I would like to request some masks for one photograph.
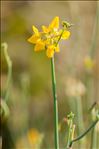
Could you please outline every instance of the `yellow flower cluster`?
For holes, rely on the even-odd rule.
[[[58,44],[61,38],[62,39],[68,39],[70,35],[70,32],[66,30],[68,29],[66,27],[62,29],[59,30],[59,17],[55,17],[49,25],[48,27],[44,26],[42,26],[42,30],[40,33],[38,30],[35,26],[32,27],[34,34],[27,40],[31,43],[35,45],[34,50],[34,51],[38,52],[39,51],[46,50],[46,55],[49,57],[47,58],[52,58],[55,52],[59,52],[60,51],[59,48],[59,44]]]
[[[39,149],[42,144],[43,138],[44,138],[44,134],[39,132],[37,129],[33,128],[32,128],[28,130],[27,134],[22,136],[22,137],[17,140],[16,145],[16,149]]]
[[[30,144],[37,144],[37,142],[39,139],[41,134],[37,131],[39,130],[34,129],[30,129],[32,130],[29,130],[28,135],[28,137]]]

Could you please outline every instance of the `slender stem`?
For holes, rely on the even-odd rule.
[[[70,124],[68,132],[68,136],[67,143],[67,147],[66,148],[68,149],[71,139],[72,133],[72,120],[70,120]]]
[[[58,103],[57,99],[56,86],[55,70],[54,61],[54,55],[51,59],[51,63],[52,77],[52,83],[53,91],[54,105],[54,123],[55,127],[54,125],[55,129],[55,149],[59,149],[59,140],[58,127]],[[63,29],[61,34],[60,35],[56,44],[56,46],[57,46],[61,38],[64,31],[64,29]]]
[[[65,29],[63,29],[60,35],[56,44],[56,46],[57,46],[63,34],[64,30]]]
[[[76,98],[76,105],[77,115],[78,129],[78,136],[84,129],[83,116],[83,112],[82,105],[81,101],[82,103],[81,98],[82,97],[78,96]]]
[[[95,149],[99,146],[97,145],[98,143],[98,138],[97,127],[99,126],[94,127],[94,129],[92,130],[91,137],[91,144],[90,149]],[[98,109],[97,109],[94,107],[91,108],[91,110],[92,118],[93,122],[96,117],[97,114],[97,117],[99,120],[98,115],[99,117],[99,113]],[[92,108],[93,108],[93,109],[92,110]]]
[[[54,105],[54,125],[55,129],[54,127],[55,131],[55,149],[59,149],[59,141],[58,128],[58,104],[57,99],[56,88],[56,84],[55,71],[54,61],[54,57],[52,58],[51,59],[51,64],[52,78],[52,85],[53,91]]]
[[[92,39],[90,40],[92,40],[90,50],[90,54],[92,58],[94,55],[94,51],[96,48],[97,43],[98,39],[98,29],[99,23],[98,25],[99,21],[97,20],[99,20],[98,16],[99,18],[99,2],[97,1],[96,9],[96,13],[94,23],[93,31],[92,35]]]
[[[9,56],[7,51],[8,45],[6,43],[2,43],[2,47],[4,48],[4,55],[7,63],[8,69],[8,73],[6,86],[5,97],[6,102],[7,101],[9,97],[9,92],[11,80],[12,74],[12,62]]]
[[[96,125],[99,120],[97,118],[86,131],[75,139],[71,141],[69,147],[71,147],[73,143],[83,138],[92,128]]]
[[[92,136],[91,141],[91,149],[95,149],[98,148],[97,143],[98,139],[97,138],[97,132],[95,127],[92,132],[91,138]]]

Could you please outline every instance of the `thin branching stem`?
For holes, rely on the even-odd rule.
[[[94,128],[94,127],[97,123],[99,120],[97,118],[89,127],[87,130],[75,139],[71,141],[69,146],[70,148],[73,144],[75,142],[81,139],[93,128]]]

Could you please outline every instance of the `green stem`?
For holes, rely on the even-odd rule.
[[[81,101],[82,103],[81,98],[79,95],[77,98],[76,96],[76,105],[77,115],[78,129],[78,136],[84,129],[83,116],[83,112],[82,105]]]
[[[99,120],[97,118],[86,131],[75,139],[71,141],[69,147],[71,147],[73,143],[83,138],[92,128],[96,125]]]
[[[72,120],[70,120],[70,124],[68,132],[68,136],[67,143],[67,147],[66,148],[68,149],[71,139],[72,127]]]
[[[95,128],[94,128],[92,132],[91,138],[92,136],[91,141],[91,149],[95,149],[98,148],[97,145],[97,132]]]
[[[52,78],[52,83],[53,91],[54,105],[54,120],[55,134],[55,149],[59,149],[59,141],[58,128],[58,104],[56,90],[56,84],[55,71],[54,61],[54,57],[52,58],[51,59],[51,64]]]
[[[90,54],[92,58],[94,55],[94,51],[96,48],[98,37],[97,39],[98,35],[98,26],[99,20],[98,22],[99,12],[99,3],[97,0],[96,11],[96,12],[94,24],[92,36],[92,40],[90,50]]]
[[[7,101],[9,97],[9,92],[11,80],[12,74],[12,61],[11,61],[7,51],[8,45],[6,43],[2,43],[2,47],[4,48],[4,54],[7,64],[8,68],[8,72],[7,79],[6,87],[5,98],[4,96],[5,100],[6,101]]]
[[[94,128],[92,131],[91,136],[91,144],[90,149],[94,149],[98,148],[98,130],[97,129],[98,125],[95,127]],[[99,121],[99,112],[97,108],[93,107],[93,109],[91,109],[92,117],[93,122],[96,117],[96,114]]]
[[[56,44],[56,46],[57,46],[63,34],[64,30],[65,29],[63,29],[60,35]]]

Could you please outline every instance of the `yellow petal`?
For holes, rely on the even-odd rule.
[[[70,35],[70,32],[68,31],[64,31],[62,35],[62,39],[68,39]]]
[[[34,35],[32,35],[28,40],[28,42],[35,44],[39,38],[38,36]]]
[[[39,33],[38,29],[34,26],[32,26],[32,28],[35,34],[39,34]]]
[[[52,58],[54,54],[54,46],[49,46],[47,49],[46,54],[48,57],[48,58]]]
[[[60,52],[59,45],[56,47],[55,48],[55,52]]]
[[[52,21],[50,25],[49,24],[49,28],[54,29],[55,28],[59,28],[59,17],[55,17]]]
[[[48,33],[50,31],[48,27],[44,26],[42,26],[42,29],[44,33]]]
[[[38,40],[35,46],[34,51],[37,51],[35,52],[40,51],[41,51],[45,49],[45,46],[44,41],[43,43],[40,39],[39,42]]]

